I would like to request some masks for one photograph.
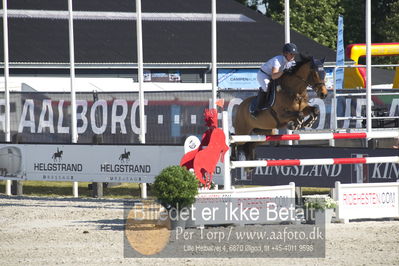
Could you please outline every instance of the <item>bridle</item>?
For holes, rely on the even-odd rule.
[[[299,76],[295,74],[294,76],[302,81],[309,87],[313,89],[321,86],[325,86],[325,82],[317,82],[313,84],[312,84],[307,80],[306,80]]]
[[[299,76],[295,74],[294,76],[304,82],[307,86],[316,91],[318,87],[319,88],[320,88],[325,85],[324,78],[323,80],[322,78],[323,82],[318,82],[311,84],[308,80],[311,73],[311,71],[308,75],[306,80]],[[316,72],[317,71],[316,68],[318,66],[316,66],[314,61],[312,61],[312,65],[311,69]],[[319,74],[320,76],[320,73]]]

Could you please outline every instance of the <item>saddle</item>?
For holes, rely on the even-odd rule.
[[[266,95],[266,100],[262,103],[264,103],[260,108],[261,111],[266,110],[273,106],[275,102],[276,94],[276,89],[280,84],[279,79],[277,80],[271,80],[269,84],[268,92]],[[249,106],[251,114],[256,108],[257,100],[256,98],[258,97],[256,97],[253,99],[252,100],[250,105]]]

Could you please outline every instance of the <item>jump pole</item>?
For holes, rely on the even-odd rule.
[[[241,135],[231,136],[230,141],[231,143],[244,142],[259,142],[276,141],[299,140],[321,140],[344,139],[366,139],[391,138],[399,138],[399,131],[375,131],[369,132],[347,133],[321,133],[297,134],[271,135]]]
[[[346,164],[364,164],[387,163],[399,163],[399,156],[388,156],[386,157],[375,157],[353,158],[337,158],[315,159],[304,159],[282,160],[263,160],[241,161],[232,161],[230,165],[232,169],[244,167],[255,167],[278,166],[290,166],[313,165],[323,165]]]

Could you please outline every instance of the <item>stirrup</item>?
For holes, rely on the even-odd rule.
[[[251,117],[256,120],[258,115],[259,115],[259,110],[254,110],[256,111],[250,112]]]

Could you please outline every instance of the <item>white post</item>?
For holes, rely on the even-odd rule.
[[[143,84],[143,65],[142,32],[142,23],[141,4],[141,0],[136,0],[136,21],[137,55],[138,72],[139,94],[139,104],[140,126],[140,134],[139,138],[141,143],[145,144],[145,135],[146,131],[145,122],[144,97]]]
[[[366,0],[366,75],[367,73],[366,82],[366,119],[366,124],[367,132],[371,132],[372,130],[371,106],[371,95],[372,91],[371,86],[372,82],[371,81],[371,63],[372,65],[371,58],[371,0]]]
[[[335,182],[335,187],[333,191],[333,199],[337,202],[339,203],[339,198],[341,183],[338,181]],[[350,220],[346,218],[344,219],[340,218],[340,211],[339,204],[337,204],[337,206],[335,210],[336,216],[336,220],[343,223],[348,223],[349,221]]]
[[[285,33],[285,43],[289,43],[290,41],[290,13],[289,0],[285,0]]]
[[[145,110],[144,107],[145,106],[144,101],[143,78],[143,60],[142,27],[141,1],[142,0],[136,0],[136,28],[137,50],[138,77],[139,89],[139,108],[140,130],[140,135],[139,137],[140,143],[145,144],[146,140],[145,138],[146,132]],[[142,183],[141,190],[141,197],[145,199],[147,196],[147,188],[146,183]]]
[[[335,187],[333,189],[333,195],[332,195],[334,200],[335,200],[337,203],[339,199],[340,187],[340,182],[338,181],[335,182]],[[339,207],[338,205],[335,209],[336,217],[337,220],[339,220]]]
[[[7,0],[3,0],[3,31],[4,61],[4,72],[5,106],[5,139],[6,143],[11,141],[10,118],[10,98],[8,85],[9,73],[9,59],[8,36],[8,21],[7,4]]]
[[[10,180],[6,180],[5,191],[5,192],[7,196],[11,196],[11,191],[12,181]]]
[[[7,0],[3,0],[3,36],[4,58],[4,73],[5,107],[5,142],[11,142],[10,117],[10,98],[8,85],[9,71],[9,60],[8,37],[8,21],[7,4]],[[5,189],[6,195],[11,195],[11,184],[12,184],[11,180],[6,180]]]
[[[290,198],[294,200],[295,203],[295,182],[290,182],[289,185],[292,189],[291,190],[291,194]]]
[[[73,11],[72,0],[68,0],[69,18],[69,41],[70,63],[70,75],[71,97],[71,127],[72,135],[71,137],[72,143],[77,143],[78,139],[77,128],[76,103],[75,82],[75,71],[74,44],[74,40],[73,17]]]
[[[284,25],[285,31],[285,43],[290,43],[290,9],[289,0],[285,0],[284,3],[284,11],[285,11],[284,15],[285,21]],[[286,131],[287,134],[292,134],[293,132],[292,130],[288,129]],[[290,140],[286,142],[289,145],[293,145],[293,141]]]
[[[212,0],[212,52],[212,108],[216,108],[217,89],[217,23],[216,0]]]
[[[231,188],[231,177],[230,160],[230,156],[231,152],[230,148],[230,138],[228,120],[228,113],[225,111],[223,111],[222,116],[222,126],[226,139],[226,144],[229,148],[229,150],[225,153],[224,158],[223,172],[224,174],[224,190],[230,190]]]
[[[335,132],[337,129],[337,102],[336,87],[337,83],[336,80],[336,76],[337,66],[335,66],[333,72],[333,96],[331,104],[331,109],[330,126]],[[336,140],[332,139],[330,140],[329,141],[329,146],[334,147],[335,145],[335,141]]]
[[[141,186],[141,197],[142,199],[146,199],[147,197],[147,185],[146,183],[142,183]]]
[[[76,103],[75,82],[75,68],[74,63],[75,65],[74,52],[74,42],[73,19],[73,11],[72,0],[68,0],[68,8],[69,16],[68,20],[69,24],[69,41],[70,63],[70,75],[71,97],[71,135],[72,133],[71,140],[72,143],[77,143],[78,139],[77,128]],[[73,182],[73,196],[78,198],[78,182]]]

